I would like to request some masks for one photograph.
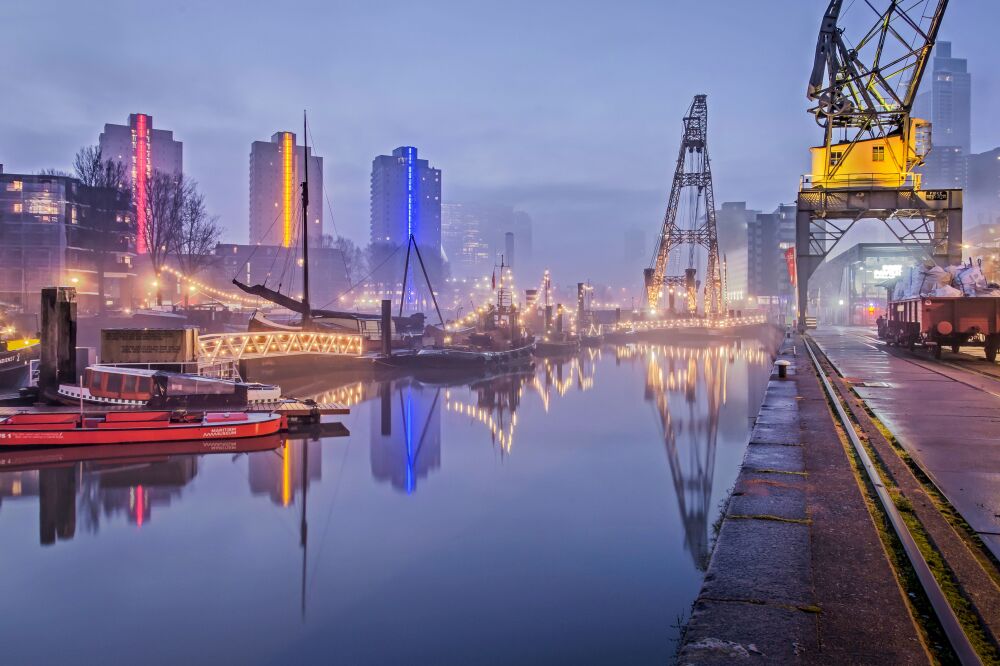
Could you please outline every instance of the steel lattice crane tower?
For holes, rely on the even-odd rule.
[[[655,313],[667,289],[683,288],[686,292],[688,313],[694,314],[697,308],[697,285],[693,263],[695,247],[702,246],[708,251],[704,297],[704,310],[707,317],[723,316],[724,312],[721,270],[719,255],[712,178],[707,142],[707,95],[696,95],[683,122],[684,128],[668,204],[656,252],[650,268],[643,270],[647,307]],[[668,260],[672,252],[685,246],[689,247],[691,262],[683,275],[666,275]],[[678,223],[677,218],[683,192],[695,187],[692,214],[694,222],[690,228],[684,229]],[[699,214],[704,211],[704,223],[699,223]]]

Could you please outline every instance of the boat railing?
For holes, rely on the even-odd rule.
[[[224,359],[211,362],[194,361],[184,362],[110,363],[100,363],[101,366],[153,370],[197,375],[208,378],[238,381],[242,381],[239,370],[237,361],[230,359]]]

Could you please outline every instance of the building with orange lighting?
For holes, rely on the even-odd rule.
[[[147,114],[131,113],[127,125],[105,124],[104,130],[99,137],[99,146],[104,157],[123,164],[133,184],[133,194],[136,210],[136,250],[138,254],[146,254],[145,239],[145,208],[146,184],[156,171],[179,176],[183,171],[183,147],[181,142],[174,139],[172,131],[153,128],[153,116]]]
[[[309,201],[308,217],[310,246],[317,246],[323,234],[323,211],[325,204],[323,189],[323,158],[313,154],[312,149],[296,144],[296,134],[291,132],[275,132],[269,141],[256,141],[251,144],[249,179],[249,244],[288,247],[300,245],[301,213],[301,183],[304,178],[304,161],[308,155]]]

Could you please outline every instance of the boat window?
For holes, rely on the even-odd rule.
[[[167,390],[167,395],[171,396],[192,395],[213,395],[232,394],[236,392],[236,388],[233,383],[208,380],[199,378],[178,376],[169,378]]]
[[[137,392],[146,395],[151,394],[152,388],[152,381],[150,377],[139,377],[137,385]]]
[[[109,373],[107,377],[106,391],[113,393],[121,393],[123,386],[123,377],[119,374]]]

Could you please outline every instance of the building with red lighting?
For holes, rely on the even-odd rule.
[[[122,163],[132,181],[137,213],[137,236],[136,249],[139,254],[145,254],[145,204],[146,182],[156,171],[177,175],[182,175],[182,143],[174,139],[172,131],[153,128],[153,117],[147,114],[130,114],[127,125],[106,124],[99,138],[99,146],[104,157]]]
[[[323,211],[325,204],[323,189],[323,158],[313,154],[311,149],[297,144],[295,133],[282,131],[274,133],[269,141],[255,141],[251,145],[249,176],[249,244],[284,247],[300,246],[301,214],[301,183],[304,179],[304,161],[308,155],[309,206],[308,214],[310,247],[319,246],[323,232]]]

